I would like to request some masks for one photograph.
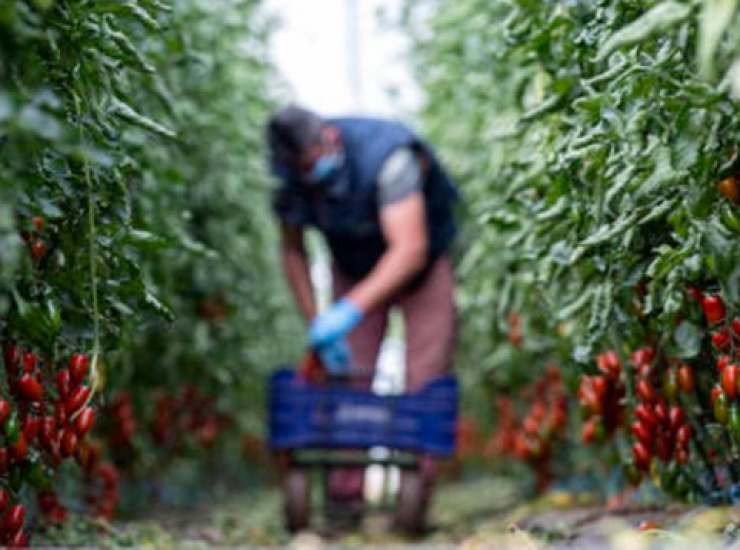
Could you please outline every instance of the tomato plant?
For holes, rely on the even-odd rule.
[[[737,388],[736,371],[730,368],[738,343],[730,325],[740,306],[739,221],[733,186],[740,172],[737,150],[739,88],[735,63],[740,53],[740,17],[732,3],[658,1],[548,2],[464,0],[456,3],[434,2],[434,10],[416,9],[420,2],[408,1],[405,24],[414,36],[417,76],[427,96],[421,121],[463,187],[467,200],[461,264],[464,359],[480,366],[500,391],[508,391],[536,357],[540,361],[557,358],[588,418],[582,429],[584,441],[596,441],[606,409],[596,372],[608,375],[610,359],[593,360],[602,349],[612,349],[633,364],[616,378],[625,388],[622,404],[634,446],[630,451],[620,429],[613,439],[616,461],[639,469],[676,497],[712,500],[738,478],[726,437]],[[507,317],[513,310],[524,330],[523,350],[510,350],[506,343]],[[729,482],[721,476],[722,467],[730,470]]]
[[[136,439],[136,422],[147,422],[156,394],[194,384],[218,398],[213,415],[192,423],[203,449],[212,448],[224,426],[214,415],[239,414],[240,426],[262,427],[262,374],[298,352],[301,327],[277,273],[277,238],[269,207],[270,181],[264,170],[263,123],[274,104],[269,91],[273,71],[266,54],[269,25],[257,0],[159,2],[150,0],[90,3],[62,0],[16,0],[0,9],[0,338],[8,384],[1,387],[0,423],[8,444],[0,448],[0,487],[8,489],[14,505],[23,486],[36,483],[46,519],[60,523],[67,515],[48,482],[63,459],[78,462],[93,512],[110,519],[119,501],[121,480],[113,448],[100,448],[100,441],[127,442],[136,447],[135,457],[148,465],[156,453],[154,442]],[[118,394],[132,397],[116,405],[110,396]],[[6,528],[1,543],[17,535]],[[203,455],[192,455],[196,468]]]

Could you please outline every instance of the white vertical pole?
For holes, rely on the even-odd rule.
[[[346,26],[347,60],[347,74],[350,90],[353,110],[360,111],[364,109],[364,103],[362,75],[362,39],[360,25],[360,15],[359,0],[345,0],[346,6]]]

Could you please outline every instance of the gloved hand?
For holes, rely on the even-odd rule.
[[[363,315],[361,311],[349,300],[345,298],[335,303],[326,311],[315,318],[312,322],[309,329],[309,341],[311,346],[318,351],[322,348],[335,341],[342,339],[361,322]]]
[[[329,373],[333,375],[341,375],[348,374],[352,362],[349,347],[345,339],[341,338],[316,348],[317,352],[322,363]]]

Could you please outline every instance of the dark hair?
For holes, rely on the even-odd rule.
[[[288,166],[294,165],[303,149],[321,140],[321,133],[324,122],[318,115],[311,111],[294,105],[290,105],[279,110],[270,117],[267,126],[267,138],[273,166],[279,165]]]

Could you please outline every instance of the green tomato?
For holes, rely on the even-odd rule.
[[[674,402],[676,400],[678,393],[678,388],[676,374],[674,370],[670,369],[665,372],[663,383],[663,390],[666,397],[670,402]]]
[[[737,403],[733,403],[730,407],[729,410],[728,427],[730,435],[732,439],[736,444],[740,444],[740,407]]]
[[[10,416],[7,420],[4,427],[4,432],[7,440],[9,444],[13,445],[17,442],[20,434],[20,425],[17,414],[14,410]]]
[[[726,425],[729,419],[729,414],[726,396],[722,394],[717,397],[714,403],[713,411],[716,421],[723,425]]]
[[[39,462],[34,462],[36,463],[29,464],[26,469],[25,476],[26,480],[35,488],[41,490],[50,490],[52,486],[52,480],[49,471]]]

